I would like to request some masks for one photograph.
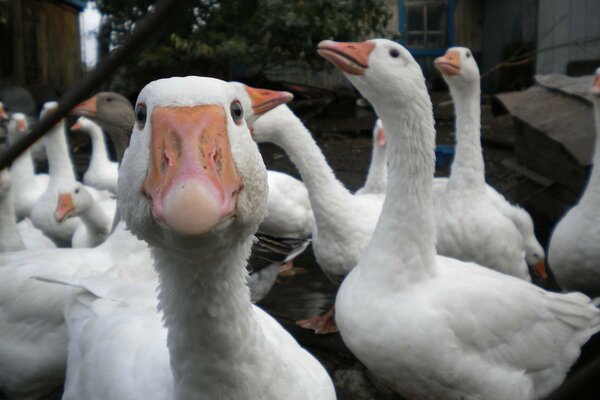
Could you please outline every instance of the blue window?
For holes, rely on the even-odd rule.
[[[399,24],[398,30],[401,34],[400,43],[409,49],[414,56],[438,56],[443,54],[447,48],[454,44],[454,18],[455,0],[398,0]]]

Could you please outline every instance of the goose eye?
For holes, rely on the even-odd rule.
[[[139,104],[136,106],[135,113],[135,119],[139,129],[143,129],[143,128],[145,124],[147,115],[146,106],[145,104]]]
[[[469,52],[467,52],[466,55],[467,58],[470,58],[471,57],[471,53]]]
[[[399,50],[395,49],[390,49],[389,52],[390,56],[394,58],[395,58],[399,57],[400,53]]]
[[[79,193],[80,189],[78,188],[74,190],[74,193],[77,194]]]
[[[242,121],[243,117],[243,109],[241,104],[238,100],[234,100],[231,104],[230,107],[230,111],[233,119],[235,123],[239,125]]]

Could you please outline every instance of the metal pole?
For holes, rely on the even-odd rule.
[[[150,12],[142,20],[137,23],[135,28],[121,46],[116,49],[106,58],[100,62],[98,66],[64,94],[59,101],[57,112],[49,113],[37,123],[33,127],[28,135],[16,143],[0,156],[0,170],[7,167],[30,146],[42,137],[53,126],[68,114],[73,107],[90,96],[108,76],[115,72],[132,54],[136,52],[159,25],[164,23],[176,9],[187,1],[175,0],[159,0],[156,4],[154,10]]]

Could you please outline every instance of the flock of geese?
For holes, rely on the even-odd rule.
[[[421,69],[405,47],[383,38],[353,43],[322,41],[317,52],[337,67],[373,106],[380,119],[374,129],[372,163],[365,187],[353,194],[339,181],[302,121],[285,104],[292,95],[204,77],[181,77],[152,81],[141,90],[134,110],[122,96],[102,92],[73,109],[80,117],[72,129],[89,133],[93,147],[89,168],[79,183],[75,178],[62,121],[44,137],[49,174],[37,174],[28,151],[0,174],[0,390],[10,399],[37,399],[64,383],[63,399],[336,399],[334,386],[324,367],[270,316],[252,303],[266,294],[277,276],[311,240],[318,264],[339,289],[333,311],[297,323],[320,333],[339,331],[346,345],[377,378],[408,399],[541,399],[559,386],[580,354],[581,346],[600,329],[600,311],[591,298],[600,294],[600,227],[597,210],[600,199],[600,173],[594,169],[584,195],[555,228],[549,247],[549,263],[566,293],[549,292],[531,283],[530,273],[546,278],[544,247],[535,238],[531,216],[485,183],[480,134],[480,77],[476,62],[468,48],[451,48],[434,62],[450,88],[456,109],[456,153],[449,178],[434,178],[435,134],[432,107]],[[256,143],[267,141],[281,146],[298,169],[303,182],[278,172],[266,170]],[[0,106],[0,117],[6,117],[9,143],[27,133],[27,118],[21,114],[5,115]],[[600,68],[590,91],[600,129]],[[113,139],[119,165],[108,158],[102,129]],[[52,112],[57,104],[47,102],[41,114]]]

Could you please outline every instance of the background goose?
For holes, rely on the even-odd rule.
[[[449,177],[445,185],[434,185],[434,213],[436,224],[436,247],[439,254],[467,261],[472,261],[498,271],[530,281],[529,273],[525,259],[525,247],[523,239],[515,224],[500,211],[488,195],[488,190],[485,182],[484,165],[480,137],[480,79],[478,67],[469,49],[462,47],[454,47],[447,50],[445,56],[435,59],[435,65],[449,86],[456,109],[456,150]]]
[[[48,174],[36,174],[30,148],[27,148],[18,158],[14,160],[11,166],[10,171],[13,178],[13,191],[16,215],[19,220],[29,216],[33,207],[40,196],[45,192],[48,185],[49,178]],[[12,145],[18,141],[27,133],[28,127],[26,116],[21,113],[15,113],[11,115],[7,128],[9,145]]]
[[[600,313],[587,296],[577,293],[565,295],[548,292],[520,279],[469,263],[436,255],[435,247],[435,227],[432,212],[432,187],[435,137],[432,108],[420,67],[404,47],[389,40],[377,39],[358,43],[320,42],[319,53],[341,69],[353,84],[374,106],[383,123],[388,141],[389,183],[382,215],[366,253],[340,286],[336,301],[336,319],[345,343],[370,370],[406,397],[424,399],[534,399],[543,397],[560,384],[580,352],[581,345],[600,329]]]
[[[144,88],[138,98],[134,134],[120,170],[119,185],[119,209],[129,228],[150,244],[160,279],[158,302],[168,333],[167,340],[174,383],[174,398],[206,397],[210,398],[335,399],[333,385],[323,368],[307,353],[271,318],[251,304],[245,281],[245,260],[249,253],[253,235],[263,214],[266,197],[266,173],[256,146],[252,142],[243,119],[243,110],[231,85],[211,78],[186,77],[155,81]],[[198,146],[184,145],[182,154],[172,151],[179,140],[189,144],[202,140],[204,151],[198,152]],[[144,381],[133,364],[130,384]],[[143,373],[155,374],[165,370],[147,368]],[[165,156],[170,162],[166,169],[159,168]],[[189,205],[184,213],[179,206]]]
[[[336,177],[310,133],[301,122],[287,106],[282,105],[259,117],[253,126],[253,138],[258,142],[272,142],[283,149],[298,169],[308,192],[315,219],[315,226],[312,237],[313,250],[317,261],[325,273],[337,285],[356,264],[371,238],[372,233],[380,213],[384,195],[367,194],[363,195],[353,195]],[[328,333],[337,331],[333,318],[332,309],[326,315],[297,322],[302,326],[318,333]]]
[[[579,290],[591,296],[600,296],[600,162],[600,69],[598,67],[590,93],[594,109],[596,129],[596,141],[592,165],[592,170],[586,187],[577,204],[567,212],[554,229],[550,240],[549,247],[548,261],[561,287],[566,290]]]
[[[79,225],[72,238],[72,248],[89,247],[94,247],[105,241],[111,231],[113,219],[116,208],[116,200],[112,199],[105,200],[101,203],[97,203],[92,197],[88,190],[80,182],[75,182],[62,187],[59,191],[58,201],[54,216],[58,223],[62,223],[72,217],[80,217],[82,224]]]
[[[108,190],[116,194],[118,167],[117,163],[109,159],[104,136],[102,128],[91,120],[85,117],[79,117],[75,124],[70,129],[76,131],[81,130],[85,132],[90,136],[92,143],[92,152],[88,168],[83,176],[83,182],[87,185],[102,190]]]
[[[78,218],[71,219],[63,224],[58,224],[55,220],[53,216],[58,196],[58,188],[63,185],[75,181],[75,177],[66,139],[65,132],[64,120],[62,120],[50,130],[43,139],[48,159],[49,177],[49,181],[45,191],[37,200],[31,212],[31,219],[34,225],[41,230],[58,245],[63,246],[70,246],[72,236],[80,222]],[[44,104],[41,114],[42,118],[47,112],[51,112],[58,106],[55,101]]]
[[[385,194],[387,182],[387,165],[386,146],[385,135],[381,120],[378,118],[373,129],[373,144],[371,160],[366,180],[364,186],[355,192],[357,194]]]

